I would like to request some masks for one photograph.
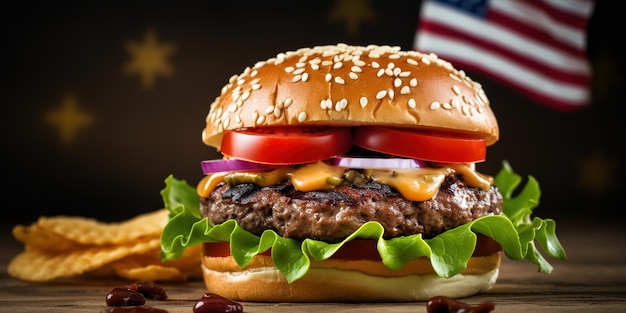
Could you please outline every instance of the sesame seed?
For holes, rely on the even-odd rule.
[[[334,81],[339,84],[345,84],[345,82],[343,78],[337,76],[337,77],[334,78]]]
[[[411,87],[413,87],[417,86],[417,80],[418,79],[415,78],[411,79],[409,83]]]
[[[257,119],[258,121],[259,115],[258,113],[255,109],[252,113],[253,122],[256,126]]]
[[[409,63],[409,64],[417,66],[418,64],[418,62],[416,60],[412,59],[408,58],[410,59],[407,59],[407,63]]]
[[[271,105],[267,107],[265,111],[265,114],[269,114],[273,112],[275,107]]]
[[[442,105],[438,102],[435,101],[431,103],[430,108],[432,110],[436,110],[440,108],[441,106]]]
[[[393,100],[395,96],[395,92],[391,89],[389,89],[388,94],[388,95],[391,101],[392,100]]]
[[[242,94],[240,99],[242,100],[240,101],[244,101],[248,99],[251,93],[249,92],[251,91],[247,91]]]
[[[374,63],[373,61],[371,65],[372,67],[373,68],[378,68],[380,67],[379,63],[378,63],[374,61]]]
[[[409,98],[408,105],[409,107],[414,108],[416,107],[416,103],[415,99],[411,98],[410,100]]]
[[[452,105],[450,103],[444,102],[442,105],[443,108],[446,109],[452,109]]]
[[[352,72],[350,72],[349,75],[350,78],[354,80],[357,80],[359,77],[356,73]]]
[[[298,68],[302,68],[306,66],[306,63],[305,63],[301,61],[301,62],[296,63],[296,67]]]
[[[298,74],[302,74],[305,70],[304,68],[299,68],[295,70],[294,70],[292,74],[296,75]]]
[[[347,107],[347,99],[344,98],[342,99],[336,103],[335,108],[336,111],[340,111]]]
[[[343,63],[342,62],[338,62],[333,65],[333,69],[340,69],[343,65]]]
[[[290,73],[294,71],[295,69],[296,68],[290,66],[285,68],[285,72]]]
[[[284,107],[286,108],[290,106],[293,102],[293,99],[289,97],[287,97],[284,101]]]
[[[383,90],[379,91],[376,95],[376,99],[381,100],[379,99],[383,99],[387,94],[387,91],[386,90]]]
[[[314,63],[312,63],[311,66],[312,69],[315,70],[319,70],[319,68],[320,68],[318,64]]]
[[[302,75],[296,75],[292,78],[292,82],[295,82],[293,83],[300,81],[302,77]]]
[[[460,105],[460,101],[459,100],[455,98],[456,99],[452,99],[451,104],[454,107],[458,107]]]
[[[400,92],[401,94],[406,95],[404,94],[409,94],[410,92],[410,88],[407,86],[403,86]]]
[[[332,75],[329,73],[328,72],[325,76],[325,80],[328,82],[330,82],[332,78]]]
[[[467,103],[472,106],[475,106],[474,101],[473,102],[472,98],[468,97],[466,97]]]
[[[400,75],[397,76],[402,77],[404,77],[402,78],[410,76],[411,72],[409,71],[404,71],[398,74]]]
[[[332,65],[332,61],[326,60],[325,59],[322,63],[322,66],[328,66]]]
[[[386,68],[385,70],[385,74],[391,77],[392,76],[394,76],[393,71],[391,68]]]
[[[276,107],[273,112],[273,113],[276,118],[280,118],[282,114],[282,110],[278,107]]]
[[[358,60],[354,60],[354,64],[359,67],[362,67],[366,65],[366,63],[364,61],[360,60],[356,59]]]
[[[297,117],[297,118],[299,122],[303,122],[305,121],[307,117],[307,113],[305,112],[300,112]]]
[[[368,103],[368,99],[365,97],[361,97],[359,102],[360,102],[361,107],[364,108],[366,107]]]
[[[384,69],[380,69],[377,73],[377,77],[382,77],[380,76],[384,75],[385,71]]]
[[[362,68],[358,66],[352,66],[351,69],[352,72],[358,73],[362,72]]]
[[[450,77],[453,79],[458,81],[461,82],[461,80],[458,76],[453,74],[454,73],[450,73],[449,76]]]
[[[430,65],[431,64],[431,60],[427,57],[425,56],[421,58],[421,62],[427,65]]]
[[[320,105],[322,109],[332,109],[332,103],[331,99],[323,99],[325,100],[321,100]]]
[[[394,81],[394,87],[396,87],[397,88],[401,86],[402,82],[403,81],[399,78],[395,78]]]
[[[256,121],[256,124],[260,124],[259,125],[264,123],[266,119],[267,118],[263,115],[261,115],[261,117],[260,115]]]
[[[251,86],[252,91],[253,90],[257,90],[261,88],[261,85],[259,84],[255,84]]]

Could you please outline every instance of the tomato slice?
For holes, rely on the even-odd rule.
[[[419,132],[394,128],[379,127],[375,126],[367,127],[363,127],[356,127],[353,132],[353,140],[354,144],[366,149],[393,155],[434,162],[451,163],[457,163],[480,162],[486,159],[486,138],[477,138],[461,137],[448,134],[428,132]]]
[[[269,127],[265,128],[256,128],[232,130],[225,133],[220,148],[221,153],[229,157],[253,162],[269,164],[281,164],[285,165],[310,163],[343,154],[352,148],[351,129],[347,127],[330,128],[326,127]]]

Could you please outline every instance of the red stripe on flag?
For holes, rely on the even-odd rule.
[[[481,72],[525,94],[536,101],[561,110],[570,110],[586,106],[590,100],[590,88],[591,68],[586,56],[586,28],[593,6],[592,0],[492,0],[487,2],[488,8],[484,17],[475,15],[470,11],[456,8],[452,5],[431,0],[423,0],[420,16],[420,23],[416,33],[415,49],[424,52],[433,52],[463,69]]]
[[[545,63],[541,63],[536,59],[499,45],[487,40],[482,37],[478,37],[462,33],[454,29],[439,24],[426,22],[421,25],[421,30],[427,30],[432,34],[443,37],[447,37],[460,43],[464,42],[467,44],[479,45],[483,49],[499,55],[513,62],[532,70],[542,73],[548,73],[552,79],[560,80],[565,83],[576,84],[583,86],[589,83],[589,76],[570,72],[563,68],[549,65]],[[488,63],[488,60],[483,61]]]

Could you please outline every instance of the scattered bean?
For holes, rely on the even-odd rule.
[[[484,302],[479,304],[475,306],[448,297],[442,296],[437,296],[430,299],[427,303],[427,312],[430,313],[486,313],[490,312],[494,310],[495,306],[491,301]]]
[[[238,313],[243,312],[243,308],[241,304],[238,303],[226,298],[213,293],[205,293],[199,301],[194,305],[193,310],[194,313]]]
[[[144,281],[140,281],[126,286],[131,290],[142,294],[144,297],[156,300],[163,300],[167,299],[167,295],[164,289],[160,286],[152,282]]]
[[[109,292],[106,296],[106,302],[107,306],[117,307],[124,306],[137,306],[145,304],[145,297],[140,293],[133,291],[128,288],[124,287],[116,287]]]

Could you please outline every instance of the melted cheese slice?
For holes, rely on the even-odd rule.
[[[332,166],[322,162],[317,162],[298,167],[281,167],[269,172],[221,172],[208,175],[197,185],[197,194],[202,197],[208,197],[220,181],[225,181],[230,184],[245,183],[254,183],[262,187],[273,185],[283,180],[290,179],[293,186],[298,190],[305,192],[319,190],[330,189],[342,183],[343,179],[343,174],[347,169],[343,167]],[[388,169],[364,170],[365,175],[376,182],[393,187],[407,199],[413,201],[425,201],[431,199],[438,191],[447,174],[459,173],[468,185],[486,190],[490,188],[493,178],[477,172],[471,165],[463,164],[442,164],[441,167],[433,168],[403,169]]]
[[[364,173],[376,182],[394,187],[397,190],[407,199],[413,201],[425,201],[431,199],[436,193],[443,182],[447,173],[454,171],[450,168],[446,167],[440,168],[423,168],[407,170],[369,170]]]

